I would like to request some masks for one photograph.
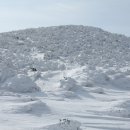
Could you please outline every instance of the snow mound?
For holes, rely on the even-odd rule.
[[[115,75],[112,80],[111,83],[112,85],[117,87],[118,88],[123,89],[130,90],[130,77],[129,76],[125,76],[121,74],[119,75]]]
[[[49,108],[46,104],[39,100],[35,100],[37,101],[33,101],[22,103],[20,103],[14,104],[8,107],[8,108],[9,109],[4,111],[11,113],[20,114],[22,113],[25,114],[32,114],[36,115],[47,114],[51,111],[50,110]]]
[[[94,77],[92,77],[95,84],[107,84],[110,80],[109,76],[105,73],[101,72],[97,72],[92,76]]]
[[[74,98],[78,98],[78,94],[77,96],[74,92],[70,91],[64,91],[63,97],[64,96],[66,98],[72,98],[70,99]]]
[[[77,94],[75,92],[71,91],[63,90],[64,91],[59,91],[58,95],[56,96],[59,96],[63,98],[64,100],[64,98],[73,99],[79,98]]]
[[[20,93],[24,93],[35,92],[40,91],[40,89],[28,76],[21,74],[18,75],[13,77],[7,80],[0,88],[0,89],[13,92]]]
[[[103,85],[103,86],[107,85],[111,86],[110,85],[114,88],[114,87],[119,89],[130,90],[130,78],[129,71],[124,71],[124,72],[119,69],[117,70],[113,70],[109,69],[111,70],[108,69],[107,71],[102,69],[103,70],[98,71],[100,70],[96,70],[91,73],[88,73],[89,77],[90,77],[90,81],[95,85]],[[91,86],[91,85],[92,84],[88,85]]]
[[[104,94],[105,93],[103,88],[97,87],[99,88],[93,88],[91,91],[91,92],[100,94]]]
[[[61,119],[63,120],[60,120],[60,123],[48,126],[43,128],[43,130],[82,130],[80,128],[81,124],[77,121],[65,119]]]
[[[89,88],[94,87],[94,83],[91,81],[82,81],[81,86],[87,87],[91,87]]]
[[[119,104],[112,108],[111,109],[109,113],[109,115],[110,115],[114,116],[112,115],[120,117],[130,118],[130,100],[126,100],[128,101],[125,101],[118,103]]]
[[[64,77],[64,79],[60,80],[60,88],[64,88],[62,89],[69,91],[77,90],[78,89],[78,85],[76,81],[74,81],[76,80],[70,77]]]
[[[3,83],[4,82],[9,78],[13,77],[15,74],[15,73],[11,68],[3,67],[5,65],[1,66],[0,70],[1,68],[0,73],[0,83]]]

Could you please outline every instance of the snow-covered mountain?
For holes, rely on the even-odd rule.
[[[11,55],[19,54],[23,53],[22,54],[26,53],[29,55],[34,52],[36,51],[42,53],[44,53],[44,59],[46,60],[57,59],[64,59],[81,64],[99,65],[99,66],[110,65],[110,66],[117,65],[122,65],[124,66],[130,64],[130,38],[126,37],[122,35],[112,34],[108,32],[102,30],[98,28],[83,26],[73,26],[71,25],[69,26],[48,27],[44,28],[30,29],[5,33],[0,34],[0,40],[1,54],[3,49],[5,49],[11,53],[14,53]]]
[[[62,26],[22,30],[10,32],[0,34],[0,106],[1,104],[0,113],[0,129],[3,130],[54,130],[87,130],[85,129],[94,130],[107,130],[105,129],[114,130],[129,130],[130,126],[129,124],[130,120],[130,98],[129,100],[130,92],[130,38],[122,35],[110,33],[98,28],[93,27],[70,25]]]

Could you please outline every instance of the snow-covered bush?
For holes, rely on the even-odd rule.
[[[45,127],[42,128],[45,130],[82,130],[80,129],[81,123],[80,122],[72,120],[64,119],[60,119],[60,122],[56,124]]]
[[[117,67],[129,65],[130,63],[129,57],[130,51],[130,39],[122,35],[112,34],[102,30],[102,29],[92,27],[82,26],[74,26],[70,25],[72,26],[67,26],[51,27],[34,29],[30,29],[19,31],[17,31],[6,33],[1,34],[0,41],[0,47],[2,48],[1,52],[4,53],[9,54],[9,55],[5,57],[16,57],[12,59],[14,63],[16,63],[15,61],[19,62],[19,67],[24,67],[32,62],[29,60],[32,58],[31,55],[32,51],[36,51],[39,52],[44,53],[44,58],[46,61],[50,60],[54,60],[66,58],[68,61],[73,62],[78,62],[79,64],[93,66],[113,66]],[[31,48],[35,48],[35,50],[33,49]]]
[[[64,79],[60,80],[60,88],[62,88],[66,90],[71,91],[76,90],[78,86],[77,83],[73,78],[69,77],[64,77]]]
[[[4,90],[18,93],[22,93],[35,92],[40,91],[40,88],[27,76],[22,74],[18,74],[20,75],[17,75],[13,77],[8,79],[0,88],[0,89]]]

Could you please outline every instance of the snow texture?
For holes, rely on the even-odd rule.
[[[82,130],[130,130],[130,60],[130,38],[123,35],[109,33],[99,28],[85,26],[67,25],[66,26],[48,27],[44,28],[30,29],[16,31],[3,33],[0,34],[0,109],[0,130]],[[61,122],[57,123],[58,119]]]

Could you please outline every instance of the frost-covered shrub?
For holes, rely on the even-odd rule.
[[[64,119],[60,119],[60,122],[56,124],[45,127],[43,127],[43,129],[48,130],[82,130],[80,129],[81,123],[80,122],[72,120]]]
[[[69,77],[64,77],[64,79],[60,80],[60,88],[62,88],[66,90],[71,91],[76,90],[78,86],[77,83],[73,78]]]
[[[0,89],[4,90],[18,93],[22,93],[35,92],[40,91],[40,89],[28,76],[19,74],[20,75],[17,75],[13,77],[8,79],[0,88]]]
[[[110,81],[111,85],[112,85],[118,88],[122,89],[126,89],[130,90],[130,77],[128,76],[126,76],[122,74],[117,75],[117,74],[113,76],[111,82]]]

